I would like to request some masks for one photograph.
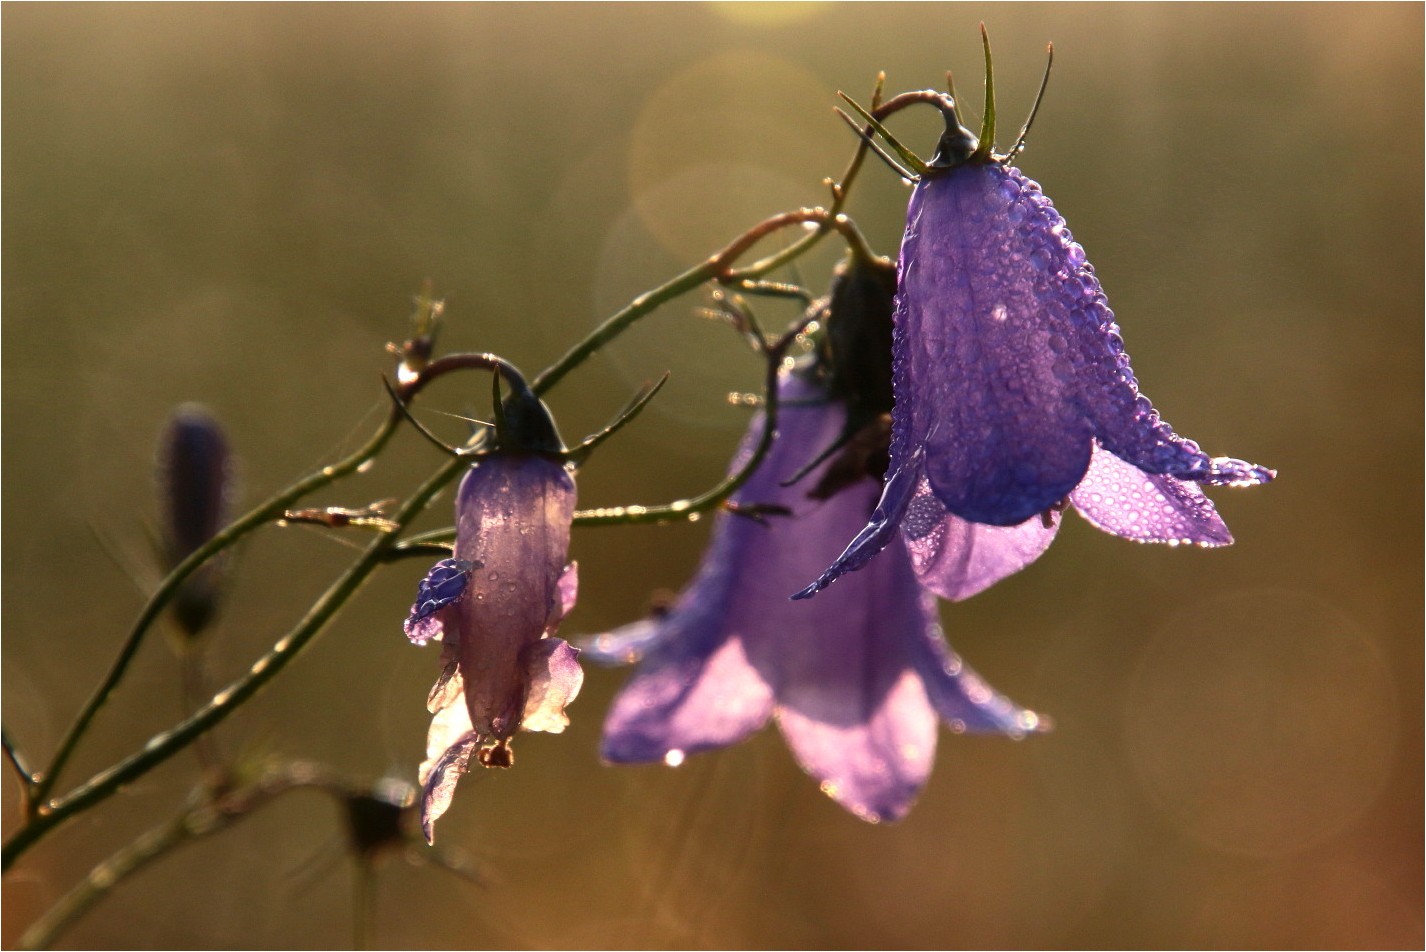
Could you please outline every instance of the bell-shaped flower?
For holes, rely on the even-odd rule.
[[[1251,486],[1273,479],[1274,471],[1232,458],[1211,456],[1173,431],[1139,389],[1116,322],[1095,273],[1057,210],[1038,185],[989,149],[994,125],[979,141],[959,125],[952,102],[944,100],[947,128],[936,160],[912,192],[899,260],[893,344],[895,406],[887,490],[869,526],[801,597],[809,596],[870,559],[902,528],[922,564],[956,551],[942,540],[923,541],[946,512],[970,523],[1007,527],[1052,520],[1069,503],[1098,528],[1136,541],[1221,546],[1233,541],[1201,485]]]
[[[232,456],[222,427],[208,410],[197,403],[179,406],[168,420],[160,440],[157,461],[157,475],[165,569],[172,569],[216,535],[226,522],[234,484]],[[214,617],[226,561],[219,555],[198,568],[185,581],[174,598],[172,616],[185,636],[193,639],[205,629]]]
[[[443,671],[428,697],[428,709],[435,715],[428,733],[426,759],[420,767],[422,829],[431,841],[435,822],[444,813],[473,756],[484,767],[512,766],[511,738],[520,730],[559,733],[569,724],[563,709],[579,694],[583,676],[576,649],[553,635],[576,599],[576,566],[567,560],[576,496],[573,472],[592,450],[635,417],[663,384],[646,387],[609,426],[572,448],[565,448],[547,409],[513,366],[492,354],[466,354],[443,357],[418,371],[427,379],[452,370],[475,367],[496,371],[493,427],[482,430],[472,450],[444,449],[473,461],[460,483],[455,506],[454,556],[437,563],[420,583],[404,629],[412,643],[443,642]],[[513,389],[507,400],[499,396],[502,377]],[[390,389],[399,410],[408,412],[397,390]],[[418,430],[439,444],[439,440],[412,419]]]
[[[456,541],[454,557],[437,563],[421,583],[404,631],[415,644],[442,641],[444,670],[428,699],[428,707],[434,715],[419,776],[423,788],[422,827],[430,840],[435,820],[446,811],[457,782],[474,754],[483,766],[510,766],[510,738],[519,730],[561,732],[568,723],[563,708],[576,697],[582,682],[577,649],[552,636],[576,596],[576,567],[567,561],[575,498],[575,484],[564,464],[535,453],[497,451],[478,458],[464,476],[456,499]]]
[[[895,820],[906,814],[931,771],[941,719],[958,732],[996,732],[1019,736],[1042,727],[1041,719],[999,695],[962,663],[943,641],[934,598],[918,584],[907,550],[898,544],[877,563],[812,603],[788,601],[787,592],[831,559],[846,536],[862,524],[878,493],[878,481],[864,474],[832,492],[808,491],[807,484],[827,488],[826,475],[837,463],[823,461],[795,486],[782,483],[840,437],[847,414],[844,401],[831,397],[822,383],[792,373],[781,379],[780,436],[759,468],[735,496],[736,503],[782,506],[791,512],[763,523],[723,512],[696,578],[667,612],[587,641],[586,656],[612,663],[640,662],[606,717],[601,755],[614,763],[663,762],[675,765],[691,754],[740,742],[774,717],[799,764],[841,805],[868,821]],[[755,421],[732,467],[739,470],[752,452],[762,423]]]

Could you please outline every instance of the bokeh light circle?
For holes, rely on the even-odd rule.
[[[1389,774],[1395,745],[1396,702],[1389,673],[1370,634],[1337,608],[1305,592],[1261,590],[1226,595],[1165,623],[1144,649],[1128,693],[1125,739],[1143,787],[1181,833],[1226,852],[1266,857],[1288,855],[1312,848],[1348,826],[1368,808]]]

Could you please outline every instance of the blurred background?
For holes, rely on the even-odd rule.
[[[567,734],[521,740],[519,768],[464,784],[439,832],[499,874],[485,891],[434,870],[391,863],[379,873],[376,943],[412,947],[1396,947],[1422,944],[1422,8],[1418,5],[812,5],[6,6],[3,25],[4,721],[26,749],[44,758],[111,659],[152,578],[153,447],[172,406],[201,400],[225,422],[240,463],[242,509],[356,446],[382,414],[383,343],[405,336],[412,295],[428,277],[448,304],[443,349],[495,350],[533,374],[635,294],[660,284],[765,215],[826,200],[822,177],[841,173],[854,141],[831,111],[838,88],[864,99],[883,68],[890,92],[941,85],[948,67],[978,114],[982,18],[995,44],[1003,146],[1030,106],[1051,40],[1056,72],[1021,167],[1051,194],[1099,271],[1144,384],[1164,416],[1210,451],[1277,466],[1281,480],[1263,489],[1214,493],[1239,542],[1220,552],[1129,545],[1073,519],[1038,565],[942,615],[951,642],[995,687],[1055,720],[1056,731],[1023,742],[942,734],[937,770],[909,820],[869,827],[835,807],[796,767],[775,731],[676,768],[603,768],[596,755],[601,718],[624,672],[591,670]],[[335,809],[300,795],[144,871],[61,939],[71,947],[331,947],[351,942],[351,874]],[[757,387],[758,362],[728,330],[697,318],[697,293],[669,306],[567,380],[550,399],[567,437],[601,425],[642,381],[671,368],[668,390],[581,474],[582,504],[661,503],[716,482],[748,418],[722,394]],[[385,568],[288,673],[216,733],[223,749],[321,759],[356,775],[415,777],[437,661],[398,630],[424,562]],[[243,545],[207,660],[212,684],[228,684],[290,627],[355,553],[312,530],[267,528]],[[197,773],[184,754],[41,843],[5,879],[5,943],[99,860],[175,810]],[[576,532],[582,598],[563,633],[594,633],[643,615],[652,591],[683,586],[708,536],[703,524]],[[154,637],[67,775],[70,786],[136,748],[182,713],[176,660]],[[373,470],[313,500],[351,506],[406,492],[440,460],[408,432]],[[880,251],[895,253],[909,192],[885,168],[868,164],[848,209]],[[481,414],[487,392],[474,379],[433,389],[423,408]],[[938,120],[913,109],[894,128],[929,152]],[[836,254],[831,242],[798,265],[805,282],[820,287]],[[4,830],[17,824],[17,787],[4,775]],[[447,496],[422,525],[449,524]]]

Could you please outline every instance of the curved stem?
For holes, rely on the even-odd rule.
[[[229,525],[189,555],[162,581],[133,624],[109,670],[62,738],[50,763],[39,778],[36,790],[37,805],[43,810],[43,803],[91,722],[123,677],[152,625],[187,578],[208,560],[263,524],[281,518],[289,506],[304,496],[357,470],[380,451],[396,430],[400,417],[393,412],[368,442],[348,457],[300,480]]]
[[[66,929],[123,881],[180,845],[224,830],[240,819],[284,793],[301,788],[314,788],[340,796],[338,785],[321,771],[313,771],[299,763],[274,772],[243,789],[236,790],[215,801],[205,800],[185,810],[168,822],[147,832],[94,867],[84,879],[53,905],[23,933],[19,941],[19,949],[41,949],[48,947]]]
[[[282,519],[291,505],[303,497],[357,471],[381,451],[398,428],[402,415],[394,407],[375,434],[350,456],[301,479],[223,529],[178,564],[160,584],[134,622],[109,669],[62,738],[49,765],[37,776],[31,812],[44,809],[44,802],[90,724],[121,681],[150,628],[190,575],[214,556],[264,524]],[[485,354],[454,355],[431,363],[397,390],[407,402],[432,380],[450,371],[467,367],[495,369],[524,385],[519,372],[501,358]]]
[[[747,481],[762,462],[776,438],[779,406],[778,375],[787,349],[813,318],[805,317],[765,351],[766,369],[764,384],[764,418],[759,440],[747,461],[735,472],[701,495],[662,506],[649,507],[637,506],[614,507],[577,512],[574,519],[575,526],[600,526],[657,523],[689,519],[721,505]]]
[[[8,869],[14,861],[59,823],[103,800],[184,749],[191,741],[227,718],[289,664],[331,620],[383,559],[395,542],[395,533],[378,535],[364,551],[361,557],[343,573],[309,610],[305,617],[250,668],[249,673],[218,693],[194,715],[173,728],[150,739],[142,750],[96,775],[58,800],[42,805],[37,815],[6,842],[0,854],[0,869]],[[451,460],[417,489],[393,519],[404,528],[466,466],[462,460]]]
[[[62,932],[123,880],[196,835],[191,828],[189,814],[185,812],[162,826],[151,830],[98,865],[76,886],[47,910],[20,938],[18,947],[22,949],[43,949],[49,947]]]
[[[34,800],[34,794],[37,778],[27,759],[18,748],[9,733],[8,728],[0,724],[0,736],[3,740],[3,748],[6,758],[13,768],[20,783],[20,790],[22,811],[26,816],[30,814]]]
[[[749,230],[716,255],[679,275],[659,288],[639,296],[593,331],[535,379],[531,387],[537,395],[543,395],[566,375],[638,320],[666,302],[710,280],[735,284],[759,278],[806,253],[841,222],[851,225],[841,214],[851,187],[864,161],[867,147],[863,141],[858,146],[839,182],[830,182],[834,201],[829,210],[818,209],[816,217],[791,218],[775,216]],[[732,269],[732,263],[758,241],[780,227],[815,220],[819,227],[780,251],[741,269]],[[898,96],[884,106],[879,103],[883,76],[878,81],[872,102],[874,114],[904,97]]]

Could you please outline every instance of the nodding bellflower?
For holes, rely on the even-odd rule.
[[[1113,312],[1083,251],[1040,186],[1009,164],[1024,138],[1008,156],[995,155],[987,47],[987,120],[979,140],[960,125],[951,97],[939,100],[948,125],[937,154],[913,189],[899,259],[894,328],[894,407],[889,478],[872,520],[827,571],[795,597],[810,597],[844,573],[860,568],[890,542],[899,528],[922,565],[956,552],[938,532],[947,512],[969,523],[1005,527],[1039,524],[1053,532],[1059,511],[1072,504],[1092,525],[1134,541],[1221,546],[1233,541],[1202,485],[1249,486],[1270,481],[1275,472],[1237,459],[1211,456],[1173,431],[1139,389]]]
[[[1017,736],[1045,727],[1041,719],[995,692],[945,645],[934,598],[918,584],[909,552],[899,545],[867,570],[812,604],[789,602],[788,589],[825,564],[846,536],[864,522],[879,490],[877,452],[865,452],[884,423],[867,414],[860,435],[848,432],[847,420],[866,408],[838,395],[839,374],[819,379],[807,367],[784,375],[780,383],[779,437],[760,467],[734,497],[735,503],[783,506],[791,513],[762,524],[732,513],[721,513],[697,576],[667,611],[585,642],[586,657],[610,663],[639,663],[606,716],[601,756],[614,763],[657,762],[678,765],[687,755],[740,742],[774,718],[800,766],[820,783],[822,791],[863,820],[894,821],[908,813],[933,764],[939,720],[958,732],[997,732]],[[731,467],[737,472],[752,452],[762,425],[755,419]],[[815,457],[808,488],[783,482]],[[833,460],[822,450],[830,444],[845,451]]]
[[[227,438],[217,420],[204,406],[186,403],[175,410],[165,426],[158,451],[157,476],[161,507],[163,559],[170,570],[214,537],[225,524],[234,483],[232,459]],[[173,602],[173,617],[184,635],[192,640],[211,623],[217,606],[226,561],[220,555],[196,569],[180,587]]]
[[[567,559],[576,494],[574,482],[549,423],[549,452],[504,440],[493,450],[477,455],[460,483],[455,505],[456,541],[453,556],[436,564],[418,586],[417,598],[403,627],[410,641],[419,644],[441,640],[443,671],[427,700],[434,716],[427,738],[427,758],[420,768],[422,829],[429,841],[472,757],[487,768],[512,765],[511,737],[520,730],[560,733],[568,723],[563,708],[575,699],[583,681],[576,648],[552,636],[576,597],[576,567]],[[544,414],[535,397],[526,393],[536,415]]]

